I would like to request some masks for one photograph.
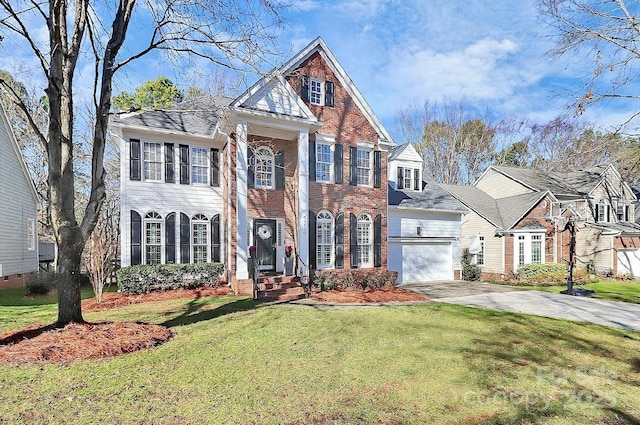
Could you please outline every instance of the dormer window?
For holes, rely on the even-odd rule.
[[[420,191],[421,187],[420,168],[398,167],[397,178],[397,188],[400,190],[411,190]]]
[[[322,87],[323,85],[321,81],[314,79],[310,79],[309,96],[310,94],[310,103],[319,105],[323,105],[323,91]]]
[[[610,215],[608,202],[604,199],[600,199],[597,206],[596,210],[596,214],[595,221],[598,222],[609,222],[610,220],[609,215],[609,213]]]
[[[623,202],[618,202],[617,205],[616,212],[617,220],[618,222],[622,222],[629,221],[629,206],[627,205]]]

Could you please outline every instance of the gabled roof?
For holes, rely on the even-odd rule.
[[[25,162],[23,155],[10,122],[2,103],[0,101],[0,125],[4,125],[18,162],[30,189],[30,192],[36,206],[39,204],[39,198],[36,189]]]
[[[533,208],[543,199],[548,196],[553,196],[547,191],[543,192],[537,192],[502,198],[496,200],[503,222],[503,229],[506,230],[510,229],[517,225],[525,216]]]
[[[593,175],[589,173],[582,175],[581,172],[565,173],[561,175],[557,173],[533,169],[499,166],[491,166],[491,168],[522,184],[529,189],[537,191],[549,191],[557,195],[586,195],[590,190],[584,191],[584,186],[588,186],[588,182],[592,180]],[[601,178],[599,173],[594,184]]]
[[[112,126],[121,127],[147,128],[205,136],[213,136],[216,126],[221,115],[220,109],[231,104],[232,99],[227,97],[204,95],[195,99],[182,102],[174,106],[141,112],[112,121]]]
[[[400,159],[404,160],[417,161],[422,161],[421,157],[416,150],[414,146],[410,143],[403,143],[405,144],[395,146],[388,151],[388,161],[398,160]]]
[[[467,213],[469,210],[440,186],[435,182],[423,182],[423,188],[421,192],[407,192],[396,190],[390,185],[388,187],[388,200],[389,206],[395,206],[401,209],[406,209],[460,213]]]
[[[280,71],[283,75],[287,75],[293,71],[314,54],[318,53],[322,56],[345,89],[354,100],[356,104],[378,134],[381,144],[391,146],[395,144],[391,136],[384,127],[353,82],[321,37],[317,37],[296,55],[280,67]]]
[[[625,236],[640,236],[640,224],[636,223],[625,222],[613,223],[602,223],[604,222],[593,223],[587,222],[586,225],[601,230],[606,234],[614,235],[616,236],[620,235]]]

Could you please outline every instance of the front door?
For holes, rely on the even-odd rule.
[[[256,260],[260,271],[275,271],[276,259],[276,251],[275,247],[276,235],[276,220],[256,219],[253,225],[253,232],[254,244],[256,247]]]

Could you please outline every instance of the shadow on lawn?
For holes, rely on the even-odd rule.
[[[239,300],[224,304],[212,309],[203,309],[208,304],[200,300],[199,295],[188,303],[185,309],[179,316],[161,323],[162,326],[169,327],[188,325],[217,318],[229,314],[256,309],[263,304],[260,302],[249,298]]]
[[[461,350],[463,357],[471,366],[485,399],[507,401],[515,408],[515,412],[509,415],[471,423],[496,424],[540,422],[541,418],[567,415],[567,409],[576,410],[597,408],[611,424],[640,424],[640,419],[625,411],[625,406],[609,388],[605,381],[612,380],[630,388],[640,386],[640,357],[630,357],[624,347],[631,343],[640,348],[640,334],[628,331],[594,325],[544,319],[523,315],[468,308],[456,309],[456,314],[472,320],[493,322],[499,324],[492,333],[481,333]],[[523,374],[527,375],[534,374],[539,385],[523,393],[521,388],[504,387],[504,376],[516,379]],[[602,338],[603,333],[612,339],[607,341]],[[589,332],[589,328],[593,328],[593,335]]]

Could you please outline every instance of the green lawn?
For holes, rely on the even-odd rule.
[[[331,424],[428,424],[619,424],[640,422],[640,333],[583,324],[441,304],[402,307],[325,309],[284,305],[263,306],[246,299],[229,296],[188,301],[172,301],[134,306],[109,312],[85,313],[87,320],[138,320],[171,326],[176,337],[159,348],[111,359],[84,361],[69,365],[0,366],[0,423],[98,423],[183,424],[188,423]],[[56,317],[55,305],[49,304],[32,311],[35,306],[8,306],[0,308],[0,331],[38,322],[52,322]]]
[[[634,303],[640,303],[640,283],[636,282],[629,282],[625,283],[617,282],[599,282],[578,286],[587,289],[591,289],[596,291],[594,297],[601,299]],[[566,289],[566,285],[562,286],[540,287],[524,287],[527,289],[532,289],[550,292],[559,292],[562,290]]]

